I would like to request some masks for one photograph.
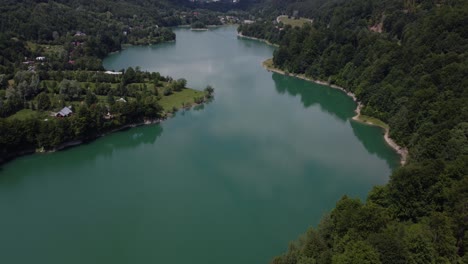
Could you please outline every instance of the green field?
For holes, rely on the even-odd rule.
[[[47,116],[48,116],[46,112],[42,112],[29,109],[23,109],[8,117],[8,119],[12,120],[14,119],[19,120],[23,120],[31,118],[47,118]]]
[[[190,105],[194,104],[194,99],[198,97],[204,97],[205,93],[201,91],[200,91],[187,88],[179,92],[175,92],[172,94],[168,96],[163,96],[159,101],[159,103],[163,108],[165,112],[171,112],[174,107],[178,109],[182,107],[184,103],[185,104],[190,104]]]
[[[64,47],[61,45],[48,45],[38,44],[28,41],[27,44],[28,48],[33,52],[39,52],[40,54],[45,56],[48,57],[64,53],[65,51]]]
[[[295,18],[288,18],[288,16],[280,16],[276,19],[280,22],[286,25],[290,25],[293,27],[301,27],[304,25],[308,23],[311,24],[312,22],[312,20],[311,19],[303,18],[293,19]]]

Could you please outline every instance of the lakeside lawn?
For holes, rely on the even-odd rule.
[[[62,45],[53,45],[39,44],[29,41],[27,42],[27,46],[31,52],[39,52],[47,57],[62,54],[65,52],[64,46]]]
[[[193,105],[191,104],[195,103],[195,98],[205,97],[205,92],[187,88],[186,88],[182,90],[177,92],[173,92],[172,94],[168,96],[164,96],[158,101],[159,103],[163,108],[166,113],[168,112],[172,112],[172,111],[174,107],[178,109],[182,108],[183,104],[188,104]]]
[[[286,25],[290,25],[293,27],[301,27],[306,24],[309,23],[310,25],[313,21],[313,20],[305,18],[293,19],[295,18],[288,18],[288,16],[279,16],[278,19],[279,22],[281,22]]]
[[[10,120],[24,120],[32,118],[39,118],[37,119],[47,118],[47,116],[48,116],[46,112],[39,111],[28,109],[23,109],[8,117],[6,117]]]

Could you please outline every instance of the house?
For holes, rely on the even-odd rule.
[[[65,107],[55,114],[56,117],[66,117],[71,115],[72,113],[73,115],[73,111],[71,110],[71,106],[67,107]]]
[[[104,119],[108,120],[113,118],[113,116],[109,111],[105,116],[104,114]]]
[[[79,31],[78,30],[74,36],[77,37],[82,37],[86,36],[86,34],[82,32]]]
[[[122,73],[123,72],[118,72],[108,71],[103,72],[106,74],[115,75],[121,75]]]

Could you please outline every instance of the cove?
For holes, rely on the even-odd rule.
[[[110,70],[139,66],[144,70],[157,71],[175,78],[187,78],[189,88],[202,89],[209,84],[215,88],[215,100],[208,104],[182,112],[158,125],[144,126],[108,135],[88,144],[55,153],[22,157],[0,167],[0,255],[3,263],[267,263],[275,256],[285,251],[288,244],[311,225],[317,225],[322,215],[330,210],[343,194],[364,199],[372,186],[385,184],[391,171],[399,165],[399,156],[384,142],[381,129],[351,121],[356,104],[341,91],[290,77],[267,72],[260,63],[272,56],[273,48],[257,41],[237,38],[235,27],[221,27],[207,31],[195,32],[188,29],[175,29],[178,41],[155,46],[130,48],[106,58],[103,65]]]

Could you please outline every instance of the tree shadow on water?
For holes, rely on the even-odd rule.
[[[273,73],[272,78],[275,84],[276,91],[280,94],[288,94],[292,96],[299,96],[302,104],[306,109],[314,105],[319,105],[320,109],[336,117],[342,121],[345,121],[354,116],[354,111],[356,104],[345,94],[341,91],[332,88],[289,76]]]
[[[5,165],[0,166],[0,185],[8,185],[20,183],[24,177],[39,175],[53,170],[62,172],[71,171],[84,167],[92,166],[96,159],[101,157],[108,158],[118,151],[122,151],[134,149],[146,145],[153,145],[162,134],[163,128],[160,124],[132,128],[112,133],[87,143],[52,153],[36,154],[18,158]],[[127,162],[131,162],[131,156]]]
[[[393,169],[397,168],[399,165],[399,157],[397,153],[388,146],[386,144],[383,138],[384,136],[384,131],[382,128],[368,125],[360,123],[356,121],[351,121],[350,123],[354,134],[363,145],[368,152],[374,155],[377,155],[380,159],[385,160],[389,167]]]

